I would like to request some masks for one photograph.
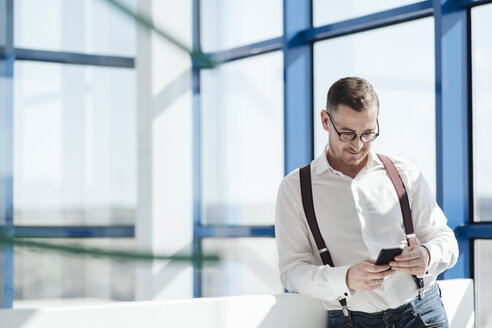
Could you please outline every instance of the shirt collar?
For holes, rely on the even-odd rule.
[[[338,172],[338,171],[332,168],[327,159],[327,158],[326,154],[328,149],[328,145],[326,145],[321,154],[320,154],[316,160],[316,175],[319,175],[328,170],[334,173]],[[366,166],[362,169],[360,173],[362,173],[375,166],[382,163],[376,154],[374,154],[371,150],[369,153],[369,160]]]

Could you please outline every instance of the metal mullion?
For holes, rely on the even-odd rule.
[[[14,67],[13,44],[13,0],[0,0],[0,40],[3,40],[0,59],[0,173],[0,194],[2,197],[0,200],[0,225],[3,229],[0,232],[4,237],[11,237],[13,233],[13,71]],[[12,308],[14,296],[14,279],[13,246],[4,244],[0,246],[0,308]]]
[[[312,44],[306,42],[300,38],[300,32],[312,27],[312,1],[284,0],[284,22],[283,26],[284,36],[283,50],[284,54],[284,167],[284,173],[287,174],[293,170],[308,163],[312,160],[314,147],[313,136],[313,57]]]
[[[472,7],[478,6],[486,4],[492,3],[492,0],[458,0],[459,4],[467,6],[471,8]]]
[[[456,228],[455,232],[459,239],[492,239],[492,222],[479,222],[481,223],[465,224],[460,226]]]
[[[10,58],[11,57],[12,57],[13,50],[9,49],[7,46],[3,45],[0,44],[0,60],[5,60]]]
[[[300,38],[296,39],[298,44],[306,44],[317,41],[363,31],[380,27],[404,22],[420,18],[431,16],[433,12],[432,1],[423,1],[418,3],[388,10],[381,12],[323,26],[314,28],[312,27],[300,30],[299,31]],[[282,36],[243,46],[215,52],[206,53],[206,55],[220,63],[232,61],[270,52],[282,49]]]
[[[229,238],[252,237],[275,237],[275,230],[273,225],[265,226],[258,226],[236,225],[213,225],[195,227],[194,235],[195,235],[201,238]]]
[[[206,57],[207,55],[218,63],[223,63],[246,58],[249,57],[263,54],[283,49],[282,48],[283,38],[281,37],[271,39],[254,43],[248,45],[215,52],[206,53]]]
[[[434,9],[431,1],[424,1],[380,12],[327,25],[306,29],[300,33],[300,37],[303,41],[308,43],[360,32],[405,22],[421,18],[432,16]]]
[[[17,238],[133,238],[135,235],[135,229],[134,225],[113,225],[111,226],[14,226],[13,231],[13,236]]]
[[[197,61],[192,59],[192,117],[193,133],[192,137],[193,143],[193,165],[193,231],[192,252],[194,256],[202,256],[202,243],[200,235],[195,232],[201,225],[202,216],[201,213],[202,186],[201,163],[201,118],[200,95],[200,70],[201,64]],[[192,0],[192,42],[194,51],[201,51],[200,38],[200,0]],[[193,297],[202,297],[201,281],[202,275],[202,263],[193,262]]]
[[[472,43],[471,38],[472,34],[471,27],[471,9],[467,9],[466,14],[467,27],[466,36],[466,55],[468,59],[467,64],[467,73],[468,81],[467,79],[468,93],[467,95],[468,99],[468,117],[467,115],[468,123],[468,165],[469,170],[468,173],[468,178],[469,182],[468,187],[469,200],[468,221],[467,219],[468,224],[473,224],[475,215],[474,182],[474,167],[473,163],[474,149],[473,142],[474,144],[473,133],[473,88],[472,83],[473,79],[472,64]],[[471,268],[470,272],[472,276],[474,271],[473,256],[473,249],[470,247],[470,262]]]
[[[459,227],[465,225],[469,222],[470,208],[470,157],[469,142],[470,137],[469,124],[469,61],[469,17],[466,7],[451,0],[434,0],[436,80],[436,165],[437,199],[448,220],[448,224],[454,231],[459,231]],[[462,278],[471,276],[469,238],[457,234],[460,252],[468,255],[459,257],[456,265],[444,274],[444,278]]]
[[[15,48],[14,52],[16,60],[23,60],[55,63],[68,64],[90,65],[95,66],[130,68],[135,68],[135,59],[131,57],[113,56],[100,55],[77,53],[29,49]]]

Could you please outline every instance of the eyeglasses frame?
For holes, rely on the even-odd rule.
[[[358,135],[361,142],[365,143],[369,143],[375,140],[380,134],[380,130],[378,120],[378,118],[376,122],[377,124],[377,132],[372,133],[375,135],[373,139],[369,141],[363,141],[362,136],[368,132],[361,133],[359,136],[357,133],[353,132],[339,132],[334,123],[329,112],[326,110],[324,110],[327,114],[330,121],[341,142],[352,142],[357,139]],[[352,140],[346,141],[341,139],[341,134],[351,134],[355,136],[351,139]]]

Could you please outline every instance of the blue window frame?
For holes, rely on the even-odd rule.
[[[135,69],[135,60],[131,57],[96,55],[80,53],[62,52],[31,49],[20,49],[14,47],[13,28],[14,5],[13,0],[0,0],[0,125],[0,148],[2,152],[0,158],[0,189],[3,196],[0,207],[0,236],[8,238],[17,237],[44,238],[116,238],[135,237],[134,225],[86,226],[15,226],[13,219],[13,91],[14,65],[16,60],[27,60],[32,61],[112,67]],[[0,289],[0,308],[11,308],[13,304],[14,292],[13,245],[4,242],[0,247],[0,285],[4,287]]]
[[[473,223],[472,189],[472,148],[470,58],[470,7],[492,2],[490,1],[459,0],[429,0],[315,28],[312,25],[312,1],[283,0],[283,36],[232,49],[207,54],[221,62],[226,62],[259,55],[282,49],[284,56],[284,138],[285,154],[284,165],[286,173],[310,161],[313,157],[313,128],[312,123],[313,77],[312,47],[315,42],[426,17],[433,16],[435,21],[436,106],[437,198],[458,238],[461,254],[457,265],[444,274],[444,278],[473,277],[473,240],[492,238],[492,223]],[[82,227],[14,227],[12,213],[12,129],[13,95],[12,86],[5,82],[14,77],[13,66],[15,60],[27,60],[134,68],[134,59],[129,57],[105,56],[27,49],[15,49],[13,43],[13,0],[0,0],[0,80],[0,115],[0,140],[2,152],[0,167],[5,174],[0,178],[0,186],[4,196],[0,210],[0,231],[8,236],[51,237],[134,237],[134,226]],[[200,107],[200,71],[207,68],[193,60],[193,160],[193,203],[194,211],[193,250],[196,255],[201,253],[202,238],[232,237],[274,237],[274,226],[241,226],[237,225],[217,226],[203,225],[201,220]],[[3,246],[0,250],[0,263],[4,263],[0,272],[0,283],[6,287],[0,292],[0,307],[8,308],[12,306],[13,296],[13,255],[11,246]],[[199,0],[193,0],[193,50],[200,52]],[[200,266],[194,263],[194,296],[199,297],[201,288]]]
[[[437,199],[458,239],[461,253],[457,265],[443,274],[441,278],[473,277],[473,241],[478,238],[492,238],[492,224],[484,223],[477,224],[473,222],[472,187],[471,109],[470,55],[470,8],[491,1],[455,0],[428,0],[368,15],[318,27],[312,27],[312,1],[284,0],[284,38],[275,38],[236,48],[208,54],[221,62],[225,62],[263,54],[272,51],[282,49],[284,54],[284,135],[285,159],[284,166],[287,173],[313,159],[313,129],[312,125],[313,77],[312,48],[314,42],[433,16],[435,21],[436,144]],[[274,230],[272,226],[259,227],[237,226],[203,226],[200,215],[200,149],[199,145],[200,109],[198,100],[200,93],[200,69],[206,69],[194,62],[193,88],[195,96],[194,111],[195,142],[194,151],[195,166],[194,175],[194,252],[200,252],[202,238],[233,237],[274,237]],[[200,50],[199,0],[194,0],[193,39],[195,50]],[[199,297],[201,288],[200,268],[196,266],[194,278],[194,296]]]
[[[13,123],[13,90],[12,85],[14,58],[13,39],[13,0],[2,0],[0,3],[0,148],[3,152],[0,156],[0,187],[2,198],[0,202],[0,225],[3,229],[3,233],[9,237],[13,235],[13,181],[12,177],[13,159],[13,133],[12,129]],[[0,307],[11,308],[13,301],[13,245],[2,244],[0,249],[0,266],[0,286],[4,286],[0,291]]]

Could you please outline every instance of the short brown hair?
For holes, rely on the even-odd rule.
[[[379,101],[377,95],[372,86],[367,80],[357,77],[345,77],[335,82],[330,88],[327,95],[327,99],[326,110],[332,113],[336,111],[338,105],[342,104],[348,106],[357,111],[361,111],[366,110],[375,105],[379,112]]]

